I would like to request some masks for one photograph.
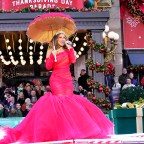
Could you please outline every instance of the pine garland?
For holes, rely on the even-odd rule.
[[[144,14],[140,8],[137,1],[135,0],[128,0],[127,3],[128,1],[127,6],[128,10],[131,15],[136,18],[140,19],[142,22],[143,24],[144,22]]]
[[[91,70],[95,70],[96,73],[103,72],[106,76],[106,74],[110,74],[114,76],[115,74],[115,69],[113,65],[111,64],[113,63],[106,64],[102,64],[98,62],[94,63],[92,58],[88,58],[90,59],[87,59],[86,64],[90,71]]]
[[[90,88],[97,89],[99,93],[100,92],[104,92],[106,96],[109,96],[111,91],[109,87],[101,84],[101,83],[98,82],[93,79],[91,79],[91,78],[87,80],[87,82]]]
[[[101,9],[87,8],[85,7],[81,9],[73,8],[68,7],[70,8],[53,7],[55,8],[43,8],[45,9],[41,8],[39,8],[35,7],[37,8],[26,7],[20,10],[11,9],[10,11],[6,11],[2,9],[0,9],[0,13],[22,13],[37,12],[98,12],[107,11],[106,7],[105,9]]]
[[[88,46],[92,48],[94,51],[102,53],[106,53],[109,52],[103,43],[96,43],[96,41],[92,39],[92,35],[89,33],[87,34],[86,35],[86,39]]]
[[[131,65],[127,67],[127,70],[130,72],[135,72],[140,71],[138,72],[142,71],[140,72],[144,71],[144,65]]]

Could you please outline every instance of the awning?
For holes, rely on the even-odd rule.
[[[137,64],[137,65],[144,64],[144,53],[129,53],[128,55],[131,63],[132,65]]]

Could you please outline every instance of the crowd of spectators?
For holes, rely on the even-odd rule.
[[[0,118],[9,117],[25,117],[29,112],[33,106],[37,101],[39,98],[45,94],[45,92],[50,91],[50,89],[46,87],[43,86],[41,80],[38,80],[33,83],[31,82],[27,82],[25,85],[23,82],[19,83],[19,85],[15,88],[9,88],[5,85],[2,85],[0,89]]]

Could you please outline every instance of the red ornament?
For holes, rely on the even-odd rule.
[[[97,62],[96,65],[98,67],[102,66],[101,65],[101,64]]]
[[[86,83],[89,85],[92,83],[88,82]]]
[[[109,92],[104,93],[107,95],[109,95]]]
[[[103,88],[101,87],[99,87],[99,91],[103,91]]]
[[[93,88],[95,88],[95,85],[90,86]]]
[[[91,40],[89,40],[89,44],[92,44],[94,42]]]
[[[95,95],[94,97],[93,95],[92,100],[95,101],[96,99]]]
[[[91,80],[91,82],[95,82],[95,80]]]
[[[133,69],[131,66],[130,70],[132,71]]]
[[[30,8],[31,13],[32,12],[35,12],[35,8]]]

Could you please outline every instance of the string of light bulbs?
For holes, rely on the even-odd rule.
[[[7,51],[10,57],[11,63],[14,65],[16,65],[20,62],[17,60],[15,60],[13,54],[11,46],[9,44],[9,39],[6,38],[5,33],[4,35],[5,43]],[[13,44],[13,50],[14,48],[14,41],[12,41]],[[12,40],[13,40],[13,34],[12,36]]]

